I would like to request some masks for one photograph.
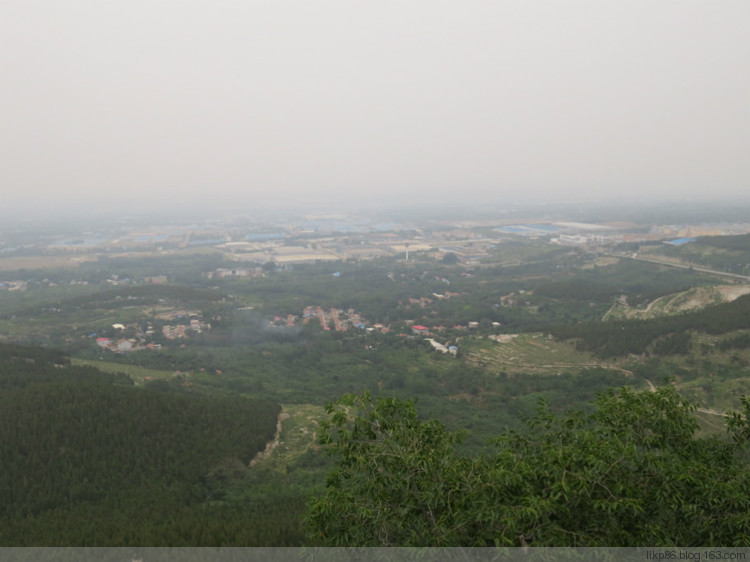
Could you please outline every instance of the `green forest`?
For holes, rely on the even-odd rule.
[[[0,544],[13,546],[36,545],[237,545],[288,540],[283,521],[291,500],[224,502],[222,483],[246,469],[248,463],[274,436],[280,406],[270,401],[237,397],[171,393],[133,387],[131,379],[63,364],[43,350],[4,345],[0,347],[0,460]]]
[[[321,440],[338,461],[328,477],[325,494],[312,498],[305,522],[312,538],[320,544],[332,546],[576,546],[750,546],[750,471],[748,451],[750,401],[744,399],[744,414],[734,413],[728,422],[729,439],[696,438],[697,423],[693,415],[694,406],[680,397],[674,389],[667,385],[654,391],[610,390],[595,399],[592,412],[572,411],[558,416],[542,401],[535,415],[526,420],[526,431],[503,433],[493,441],[493,452],[468,458],[455,452],[459,434],[447,432],[437,420],[420,420],[412,402],[352,394],[331,405]]]
[[[537,546],[746,545],[750,542],[747,401],[744,397],[750,384],[750,299],[744,281],[622,257],[640,252],[676,259],[750,263],[744,237],[707,237],[681,248],[647,243],[613,250],[551,245],[547,239],[508,238],[483,228],[482,236],[498,236],[483,260],[471,264],[415,252],[409,261],[391,257],[278,267],[269,262],[254,264],[263,274],[245,278],[213,276],[215,269],[235,266],[210,249],[191,255],[104,257],[72,269],[22,270],[25,290],[0,290],[0,546]],[[691,301],[694,307],[672,311],[658,304]],[[340,330],[333,315],[353,319]],[[304,312],[320,309],[328,320]]]

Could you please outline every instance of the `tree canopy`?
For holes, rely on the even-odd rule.
[[[750,435],[747,417],[749,402],[743,399],[746,412],[729,416],[730,439],[696,437],[695,405],[683,400],[670,385],[651,392],[624,388],[603,393],[594,401],[592,412],[557,414],[542,404],[537,414],[527,421],[527,432],[506,432],[495,441],[493,452],[473,457],[462,457],[454,448],[461,436],[447,431],[437,420],[420,420],[414,402],[366,395],[345,397],[328,407],[330,417],[321,430],[320,441],[338,460],[329,476],[325,493],[310,501],[306,520],[310,540],[316,544],[343,546],[745,546],[750,545],[750,470],[744,448]]]

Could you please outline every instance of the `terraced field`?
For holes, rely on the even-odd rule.
[[[496,372],[535,374],[554,374],[586,368],[601,367],[621,372],[625,375],[632,374],[615,361],[601,361],[589,353],[577,351],[572,343],[555,341],[540,333],[533,334],[515,334],[496,336],[471,342],[464,353],[470,362]]]

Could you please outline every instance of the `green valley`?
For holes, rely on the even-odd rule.
[[[499,435],[531,435],[526,421],[538,415],[540,403],[561,420],[574,408],[593,416],[601,397],[617,388],[627,396],[667,387],[695,405],[696,437],[726,442],[727,410],[740,410],[750,376],[750,282],[726,276],[719,261],[708,259],[713,248],[728,260],[750,262],[750,251],[739,237],[697,238],[704,271],[690,266],[697,258],[689,243],[678,248],[648,240],[632,242],[642,228],[631,224],[588,237],[553,230],[584,227],[529,223],[513,228],[489,220],[467,226],[445,223],[387,233],[299,235],[248,244],[237,224],[197,252],[176,241],[159,255],[147,244],[127,255],[103,253],[58,269],[53,261],[71,250],[41,249],[36,257],[40,269],[14,269],[13,260],[0,269],[2,367],[3,522],[0,545],[294,545],[317,542],[303,523],[309,502],[329,490],[336,463],[325,444],[326,404],[364,393],[400,402],[415,399],[415,413],[462,437],[453,444],[459,463],[486,462]],[[633,254],[653,255],[664,246],[663,263],[633,259]],[[559,534],[555,540],[537,539],[537,544],[562,544]],[[336,257],[321,259],[323,249]]]

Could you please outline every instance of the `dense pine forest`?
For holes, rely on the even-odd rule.
[[[290,510],[287,500],[225,502],[223,483],[247,469],[248,462],[274,438],[280,406],[270,401],[135,388],[127,376],[106,374],[91,368],[71,366],[63,355],[36,348],[0,345],[0,522],[0,545],[234,545],[289,541],[290,534],[285,516]]]

